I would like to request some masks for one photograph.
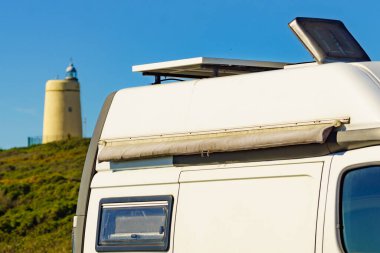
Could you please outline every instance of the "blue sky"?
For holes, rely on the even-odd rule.
[[[296,0],[292,1],[278,0],[257,1],[249,0],[194,0],[190,1],[180,0],[70,0],[62,1],[40,0],[0,1],[0,72],[1,76],[0,111],[1,119],[0,148],[8,148],[18,146],[26,146],[28,136],[42,136],[44,94],[45,84],[48,79],[63,78],[65,69],[72,57],[77,68],[81,85],[82,117],[86,119],[84,134],[90,137],[103,101],[110,92],[127,87],[150,84],[153,79],[131,72],[131,65],[202,56],[273,61],[295,62],[310,61],[311,57],[286,26],[295,16],[330,18],[342,20],[374,61],[380,59],[380,34],[379,1],[326,1]]]

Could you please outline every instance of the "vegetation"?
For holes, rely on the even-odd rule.
[[[89,143],[89,139],[73,139],[68,141],[56,142],[24,148],[16,148],[8,150],[0,150],[0,252],[8,253],[21,252],[53,252],[57,253],[64,252],[71,252],[71,239],[72,221],[76,208],[77,197],[83,165]]]

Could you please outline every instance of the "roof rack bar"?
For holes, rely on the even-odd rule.
[[[157,84],[161,84],[161,76],[159,75],[154,75],[155,77],[155,82],[153,83],[154,85]]]

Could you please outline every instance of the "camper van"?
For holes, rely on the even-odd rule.
[[[293,253],[380,252],[380,62],[372,61],[341,21],[309,18],[297,18],[288,24],[291,29],[313,56],[316,61],[297,64],[212,58],[203,57],[133,66],[133,71],[154,77],[153,85],[123,89],[109,95],[100,114],[89,148],[83,171],[76,214],[73,224],[73,251],[77,253],[110,252],[227,253],[259,252],[264,253]]]

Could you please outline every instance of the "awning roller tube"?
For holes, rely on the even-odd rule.
[[[215,134],[189,135],[172,138],[168,137],[156,138],[151,141],[147,140],[128,140],[121,142],[105,142],[104,147],[102,147],[98,157],[98,162],[111,161],[125,161],[167,156],[202,154],[207,153],[236,151],[277,147],[293,145],[298,145],[316,143],[324,143],[333,128],[341,125],[341,121],[333,121],[335,122],[307,125],[298,125],[285,127],[257,129],[234,132],[219,133]]]

